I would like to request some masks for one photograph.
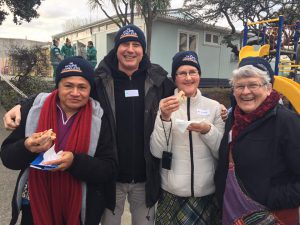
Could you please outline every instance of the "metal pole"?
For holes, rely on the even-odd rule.
[[[246,46],[247,44],[248,29],[248,27],[247,22],[244,23],[244,27],[243,42],[243,46]]]
[[[266,42],[266,27],[264,24],[263,28],[263,32],[262,30],[263,33],[262,42],[263,46]]]
[[[278,32],[276,49],[276,53],[275,68],[275,75],[278,75],[279,73],[278,64],[279,66],[280,59],[281,43],[282,39],[282,35],[283,27],[284,17],[282,15],[280,16],[279,17]]]

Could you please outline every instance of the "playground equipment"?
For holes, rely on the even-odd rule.
[[[284,16],[280,16],[274,19],[245,23],[244,28],[243,43],[243,47],[240,52],[240,60],[244,57],[254,56],[258,56],[262,57],[267,56],[271,54],[275,55],[275,66],[274,71],[276,75],[279,75],[279,72],[292,72],[296,73],[298,68],[300,68],[298,52],[299,50],[298,45],[300,33],[300,22],[296,22],[296,24],[290,25],[284,25]],[[247,45],[249,29],[250,26],[255,26],[258,25],[263,25],[262,31],[259,35],[261,39],[260,43],[263,44],[258,51],[255,51],[254,48],[251,48]],[[280,59],[281,55],[285,55],[289,56],[292,66],[292,70],[289,64],[287,70],[285,67],[286,61],[283,63]],[[267,28],[264,24],[269,24],[271,23],[276,23],[279,25],[276,27],[271,27]]]
[[[285,96],[290,102],[297,113],[300,114],[300,84],[288,78],[279,76],[274,76],[274,79],[273,88],[277,91]]]
[[[247,23],[244,26],[244,30],[243,47],[240,51],[239,56],[239,60],[240,60],[246,57],[256,56],[257,57],[265,57],[271,54],[275,54],[275,67],[274,71],[275,73],[273,87],[274,89],[285,96],[289,101],[294,108],[297,113],[300,114],[300,84],[291,79],[285,77],[279,76],[279,72],[286,73],[292,73],[297,74],[298,68],[300,71],[300,51],[298,45],[300,33],[300,22],[298,22],[294,25],[283,26],[284,20],[283,16],[279,16],[278,18],[267,20],[255,22]],[[261,37],[261,42],[262,46],[257,50],[252,46],[247,45],[248,33],[248,27],[260,24],[275,23],[273,22],[278,22],[278,27],[267,28],[264,25]],[[285,39],[282,46],[283,35]],[[291,39],[291,33],[294,33],[294,35]],[[268,37],[268,44],[267,41],[267,35]],[[289,43],[293,43],[290,49],[291,44]]]
[[[268,44],[264,44],[266,45],[261,46],[259,50],[257,51],[256,52],[253,46],[249,46],[247,45],[242,48],[239,53],[239,60],[240,60],[247,57],[263,57],[269,55],[270,47],[270,45]]]

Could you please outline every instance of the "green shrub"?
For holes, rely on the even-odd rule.
[[[28,96],[35,95],[41,92],[51,92],[54,88],[54,83],[51,81],[45,81],[43,78],[35,76],[26,76],[22,77],[16,78],[10,81],[17,87],[25,94]],[[0,102],[3,107],[7,110],[8,110],[21,100],[23,97],[4,81],[0,81]]]

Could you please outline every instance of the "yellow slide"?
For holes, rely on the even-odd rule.
[[[290,102],[293,106],[297,113],[300,114],[300,84],[288,78],[279,76],[274,76],[274,81],[273,88],[277,91],[285,96]]]
[[[261,46],[259,50],[257,51],[256,52],[253,46],[249,46],[247,45],[242,48],[239,53],[239,60],[240,62],[243,58],[252,57],[263,57],[269,55],[270,47],[270,45],[268,44],[264,44],[266,45]]]

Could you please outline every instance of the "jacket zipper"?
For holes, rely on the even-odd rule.
[[[133,134],[132,137],[132,165],[131,167],[132,179],[131,183],[135,183],[135,162],[134,164],[135,160],[135,156],[134,158],[135,152],[135,144],[134,146],[135,140],[135,135],[134,131],[135,129],[132,129]],[[132,114],[132,127],[134,128],[135,126],[135,111],[134,102],[134,98],[131,98]],[[130,89],[134,88],[132,86],[132,78],[133,77],[129,76],[129,85]]]
[[[189,131],[189,137],[190,151],[191,167],[191,196],[194,197],[194,169],[193,152],[193,146],[192,135],[192,131]],[[190,98],[188,98],[187,105],[187,111],[188,121],[190,121],[191,120],[190,115]]]

